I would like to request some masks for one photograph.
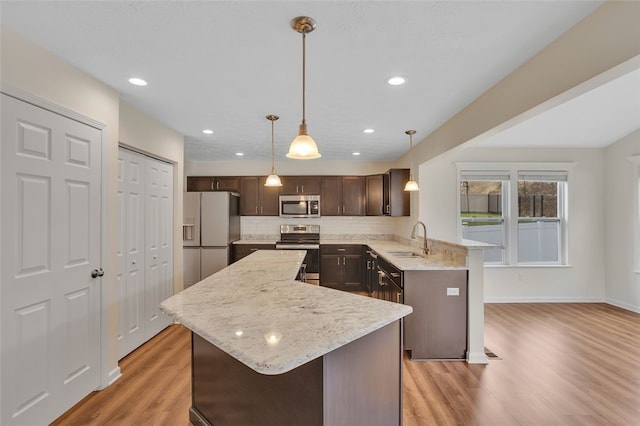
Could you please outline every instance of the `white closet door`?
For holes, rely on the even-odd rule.
[[[120,224],[118,257],[119,261],[119,318],[118,348],[119,358],[123,357],[145,342],[144,319],[144,293],[145,289],[144,270],[145,260],[144,237],[145,230],[144,226],[145,202],[144,198],[146,171],[146,157],[124,149],[119,149],[119,174],[118,189],[120,205]]]
[[[146,250],[145,269],[145,333],[148,340],[171,323],[171,318],[159,310],[159,306],[161,302],[173,294],[172,242],[173,204],[173,165],[148,158],[146,166],[145,243]]]
[[[101,167],[102,134],[100,130],[1,94],[2,123],[0,146],[1,174],[1,202],[0,367],[1,385],[0,424],[48,424],[100,385],[100,276],[92,277],[92,270],[99,272],[101,257]]]

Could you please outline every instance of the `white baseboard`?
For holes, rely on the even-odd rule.
[[[485,353],[483,352],[467,352],[467,358],[466,360],[468,364],[488,364],[488,359]]]
[[[637,313],[640,313],[640,306],[633,305],[628,303],[622,302],[612,299],[607,298],[605,301],[607,303],[614,306],[627,310]]]
[[[605,299],[599,298],[589,298],[557,297],[485,297],[485,303],[608,303]]]
[[[119,379],[122,376],[121,371],[119,366],[109,372],[107,376],[107,385],[104,387],[99,388],[99,390],[102,390],[109,386]]]

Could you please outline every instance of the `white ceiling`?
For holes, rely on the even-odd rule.
[[[276,157],[283,158],[301,120],[301,35],[289,28],[290,19],[300,15],[312,16],[319,27],[307,36],[307,120],[309,131],[318,144],[324,160],[394,161],[405,153],[408,147],[407,129],[416,129],[415,143],[430,133],[476,98],[598,7],[603,1],[434,2],[426,1],[146,1],[77,1],[1,2],[0,23],[15,30],[117,90],[124,100],[185,136],[185,158],[197,161],[270,160],[270,123],[264,115],[276,113]],[[519,126],[509,128],[510,135],[496,136],[495,146],[516,141],[522,145],[582,143],[593,145],[611,140],[612,135],[583,130],[579,125],[560,127],[560,139],[543,127],[545,120],[541,118],[525,133],[537,135],[524,141],[514,133]],[[580,108],[601,101],[596,93],[557,108],[547,121],[561,124],[567,114],[579,117],[578,124],[586,124]],[[395,73],[408,77],[408,83],[401,87],[389,87],[384,80]],[[142,89],[126,82],[132,75],[146,79],[150,84]],[[200,132],[206,127],[216,131],[209,137]],[[374,134],[362,134],[362,128],[375,128]],[[244,152],[241,160],[234,153]]]

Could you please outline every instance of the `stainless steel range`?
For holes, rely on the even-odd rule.
[[[280,225],[280,240],[276,244],[276,249],[305,250],[307,251],[303,264],[303,269],[304,273],[302,278],[305,282],[319,286],[319,256],[320,234],[320,225]]]

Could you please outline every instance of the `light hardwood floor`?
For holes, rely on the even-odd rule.
[[[486,304],[485,309],[486,346],[501,359],[492,359],[488,365],[469,365],[463,362],[413,362],[404,357],[404,426],[447,425],[640,425],[640,315],[604,304]],[[182,326],[172,326],[120,362],[122,378],[104,391],[93,393],[56,421],[54,425],[188,425],[188,409],[190,405],[190,335]]]

